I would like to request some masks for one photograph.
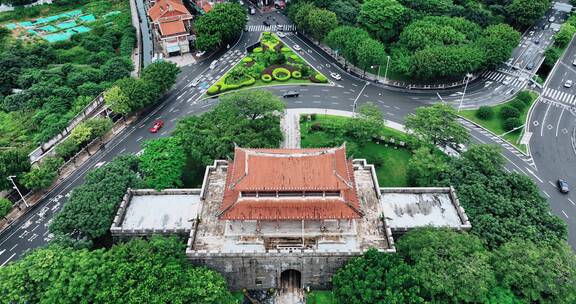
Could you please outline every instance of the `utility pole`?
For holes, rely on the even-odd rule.
[[[387,62],[386,66],[384,79],[384,83],[387,83],[387,73],[389,65],[390,57],[391,56],[387,56]]]
[[[377,66],[378,67],[377,74],[377,80],[380,80],[380,71],[381,65],[379,64],[377,65],[375,65],[371,66],[372,69]]]
[[[466,80],[465,86],[460,102],[460,104],[458,108],[458,112],[460,112],[463,102],[463,101],[466,91],[469,80],[473,75],[471,73],[467,73],[465,76],[465,80]]]
[[[13,179],[13,178],[17,176],[9,176],[7,179],[11,181],[13,185],[13,188],[17,191],[20,196],[26,207],[30,207],[29,206],[24,198],[24,197],[17,186]]]

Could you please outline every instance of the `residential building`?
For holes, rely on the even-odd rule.
[[[191,21],[193,17],[184,5],[181,0],[158,0],[148,9],[148,14],[151,20],[156,39],[160,46],[164,55],[167,56],[179,55],[190,52],[190,41],[192,36],[191,31]]]

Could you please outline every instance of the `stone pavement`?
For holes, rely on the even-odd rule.
[[[290,289],[288,290],[280,290],[276,297],[276,299],[275,304],[304,304],[306,303],[304,291],[301,289]]]
[[[284,135],[284,140],[281,146],[283,148],[300,148],[300,116],[304,114],[320,114],[349,117],[353,117],[355,113],[348,111],[313,108],[296,108],[294,109],[287,109],[281,120],[281,129]],[[385,125],[390,128],[405,132],[405,127],[401,124],[385,120]]]

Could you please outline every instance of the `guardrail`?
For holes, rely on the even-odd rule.
[[[95,111],[100,108],[104,105],[104,95],[105,94],[101,93],[80,112],[72,119],[66,128],[47,142],[42,144],[29,154],[30,161],[33,164],[42,159],[43,156],[58,143],[63,139],[67,137],[70,133],[78,124],[82,122],[88,118],[92,117]]]

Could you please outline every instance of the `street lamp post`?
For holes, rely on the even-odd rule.
[[[467,73],[465,76],[465,80],[466,80],[465,86],[460,102],[458,109],[458,112],[460,112],[463,102],[463,101],[466,91],[469,80],[473,75],[471,73]]]
[[[387,73],[389,65],[390,57],[391,56],[387,56],[387,62],[385,71],[384,82],[385,84],[387,81]]]
[[[29,206],[26,201],[24,197],[17,186],[13,179],[16,176],[9,176],[7,179],[11,181],[13,185],[13,188],[17,191],[20,196],[26,207],[30,207]]]
[[[381,65],[379,64],[380,65],[375,65],[371,66],[371,68],[375,68],[376,66],[378,67],[377,74],[377,80],[381,79],[380,78],[380,71]]]

